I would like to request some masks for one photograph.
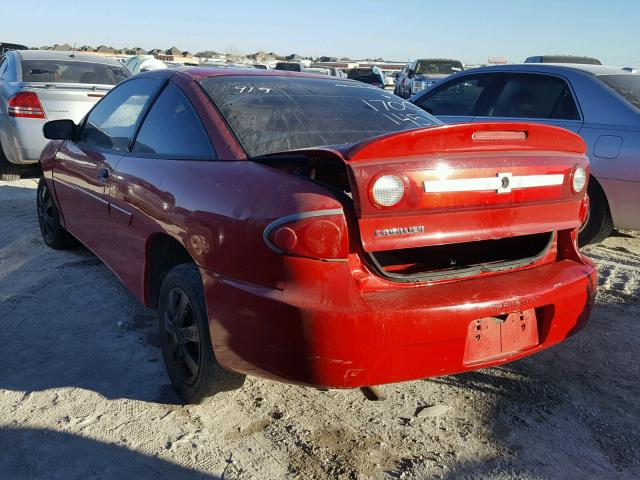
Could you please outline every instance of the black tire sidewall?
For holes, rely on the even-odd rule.
[[[48,241],[45,235],[42,220],[38,214],[38,222],[42,238],[44,242],[48,247],[59,250],[68,248],[72,242],[69,234],[61,225],[59,212],[53,198],[52,192],[50,192],[46,181],[44,178],[40,178],[37,188],[36,194],[37,208],[39,208],[41,193],[43,190],[47,190],[52,198],[53,204],[53,211],[52,215],[54,226],[53,225],[54,234],[52,239]]]
[[[578,241],[580,248],[592,244],[600,243],[608,237],[613,230],[613,224],[610,211],[607,200],[604,193],[598,184],[592,177],[589,182],[587,193],[589,197],[589,210],[588,217],[579,234]]]
[[[168,273],[163,282],[160,293],[158,307],[158,317],[161,346],[167,372],[173,385],[182,399],[188,403],[198,403],[202,398],[216,392],[211,392],[211,382],[220,368],[215,360],[211,343],[202,282],[197,266],[193,264],[183,264],[175,267]],[[169,357],[167,341],[163,324],[164,314],[167,308],[167,303],[169,292],[176,287],[182,289],[186,294],[192,306],[199,330],[201,356],[198,376],[195,382],[191,384],[184,383],[182,377]]]

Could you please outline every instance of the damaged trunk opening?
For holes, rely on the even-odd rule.
[[[513,269],[532,264],[544,256],[552,245],[555,237],[555,233],[543,233],[528,235],[489,240],[375,252],[368,255],[380,274],[393,280],[408,282],[451,279],[476,275],[480,273]]]

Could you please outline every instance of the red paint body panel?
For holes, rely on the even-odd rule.
[[[243,150],[195,80],[210,75],[300,75],[294,73],[191,69],[184,71],[142,74],[170,80],[182,89],[193,104],[221,160],[214,161],[141,158],[130,153],[119,157],[84,151],[72,142],[48,146],[41,160],[46,177],[56,196],[68,229],[103,259],[140,300],[150,305],[150,259],[155,240],[166,235],[181,244],[201,270],[215,355],[224,368],[293,383],[341,388],[380,384],[464,371],[506,362],[554,345],[584,327],[595,293],[595,267],[576,250],[575,237],[580,215],[584,215],[584,194],[572,194],[568,178],[576,164],[588,168],[580,137],[555,128],[523,124],[475,125],[424,129],[380,137],[349,147],[315,149],[344,162],[350,172],[354,202],[312,181],[263,164],[247,160]],[[484,272],[471,278],[401,284],[384,278],[372,268],[365,250],[386,250],[527,234],[557,231],[550,249],[537,261],[508,271]],[[348,260],[327,261],[283,255],[268,246],[263,237],[266,228],[280,218],[317,211],[344,212],[349,237]],[[563,185],[498,196],[493,193],[427,196],[419,186],[432,175],[433,165],[444,159],[457,176],[494,176],[497,168],[509,167],[514,174],[565,174]],[[534,310],[537,339],[522,336],[505,326],[499,340],[517,346],[486,357],[468,345],[468,332],[479,319]],[[364,192],[373,177],[389,170],[403,174],[411,193],[398,209],[381,211],[370,205]],[[471,142],[471,135],[477,130],[527,130],[526,142]],[[375,237],[375,229],[414,225],[418,222],[426,227],[423,235]],[[96,181],[95,169],[108,168],[108,181]]]

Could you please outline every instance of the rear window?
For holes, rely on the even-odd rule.
[[[253,157],[296,149],[330,145],[351,144],[378,135],[441,124],[438,120],[412,104],[383,90],[360,83],[327,79],[259,76],[249,77],[229,77],[215,76],[198,81],[225,118],[229,126],[249,157]]]
[[[114,65],[103,64],[87,62],[69,61],[49,60],[22,60],[22,78],[24,82],[70,83],[83,84],[94,84],[115,85],[131,75],[126,68]]]
[[[302,71],[301,65],[296,63],[277,63],[275,69],[274,67],[275,70],[288,71],[293,71],[298,72]]]
[[[596,78],[598,78],[623,97],[630,103],[637,108],[640,109],[640,75],[601,75]]]
[[[448,75],[464,70],[461,62],[457,61],[435,60],[426,61],[422,60],[417,62],[415,70],[415,73],[420,74],[443,74]]]
[[[375,73],[371,70],[350,70],[348,74],[348,78],[370,84],[381,84],[382,80],[381,75]]]

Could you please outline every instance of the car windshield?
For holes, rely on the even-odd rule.
[[[632,75],[601,75],[597,77],[623,97],[630,103],[637,108],[640,109],[640,75]]]
[[[46,60],[24,60],[21,62],[22,70],[22,81],[29,82],[66,83],[114,85],[129,77],[132,74],[125,68],[120,66],[80,61]]]
[[[331,145],[352,144],[377,135],[442,124],[437,120],[412,104],[383,90],[360,83],[328,79],[266,76],[236,77],[215,76],[202,79],[199,82],[226,120],[231,129],[249,157],[253,157],[297,149]]]
[[[421,60],[417,62],[415,72],[418,74],[444,74],[449,75],[463,70],[463,67],[460,61],[440,60]]]

